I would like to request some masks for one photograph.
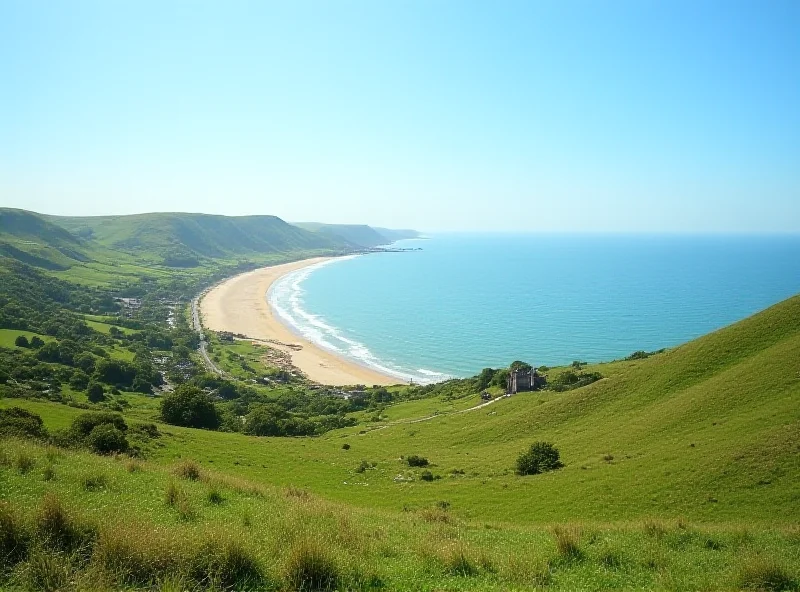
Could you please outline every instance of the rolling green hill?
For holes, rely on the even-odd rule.
[[[58,225],[52,224],[39,215],[23,210],[0,208],[0,256],[9,257],[37,267],[53,270],[67,269],[76,262],[87,262],[92,260],[91,247],[85,242]]]
[[[269,253],[311,250],[343,250],[348,247],[343,241],[305,231],[289,224],[274,216],[247,216],[235,217],[180,213],[154,213],[127,216],[63,217],[47,216],[48,220],[65,228],[74,234],[96,242],[104,247],[125,252],[144,259],[161,257],[168,265],[189,266],[199,258],[220,259]]]
[[[309,231],[336,239],[345,241],[353,246],[370,248],[385,245],[404,238],[416,238],[420,234],[412,230],[396,230],[360,225],[309,223],[294,223],[294,225]]]

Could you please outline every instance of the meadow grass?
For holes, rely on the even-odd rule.
[[[0,539],[7,583],[44,589],[88,589],[89,582],[101,582],[108,588],[148,589],[170,582],[188,589],[317,590],[453,590],[601,589],[630,588],[690,590],[746,587],[771,590],[788,589],[796,585],[800,560],[800,539],[796,530],[751,528],[745,537],[739,527],[697,525],[665,520],[654,529],[648,522],[560,524],[517,526],[472,519],[443,506],[402,512],[361,509],[313,495],[235,479],[205,469],[197,480],[176,477],[174,468],[140,460],[136,471],[130,472],[125,457],[100,457],[78,451],[62,451],[53,461],[60,479],[46,483],[37,470],[22,475],[9,467],[1,468]],[[43,467],[49,453],[45,446],[7,439],[2,444],[9,456],[28,455]],[[103,490],[81,487],[87,474],[106,476]],[[224,503],[208,503],[209,482],[224,499]],[[193,513],[188,520],[177,506],[188,503]],[[444,520],[429,512],[450,516]]]

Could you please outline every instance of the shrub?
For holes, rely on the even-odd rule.
[[[771,558],[756,556],[745,562],[740,571],[738,584],[741,589],[775,592],[796,589],[797,583],[791,576],[784,567]]]
[[[420,475],[421,480],[426,481],[432,481],[434,480],[434,476],[431,471],[427,470],[424,470]]]
[[[93,403],[97,403],[105,400],[105,393],[102,385],[96,382],[90,382],[87,387],[87,396],[89,401]]]
[[[416,455],[411,455],[406,458],[407,464],[412,467],[423,467],[428,466],[429,462],[427,458]]]
[[[7,409],[0,409],[0,436],[14,436],[24,438],[30,438],[43,439],[47,437],[47,431],[44,427],[41,417],[22,408],[18,407],[12,407]]]
[[[342,449],[345,450],[349,450],[351,448],[350,444],[346,443],[345,443],[342,445]]]
[[[82,441],[92,432],[95,427],[104,424],[109,424],[122,432],[127,431],[127,425],[121,415],[115,413],[103,412],[91,412],[78,415],[73,421],[70,428],[70,432],[77,440]]]
[[[54,469],[52,465],[48,465],[44,470],[43,473],[43,477],[44,481],[51,481],[55,479],[55,473]]]
[[[41,338],[37,336],[33,336],[30,341],[30,347],[34,349],[38,349],[42,347],[45,343]]]
[[[516,472],[520,475],[533,475],[557,469],[563,467],[563,463],[560,462],[560,456],[559,452],[552,443],[544,442],[537,442],[532,444],[529,450],[521,454],[517,460]]]
[[[105,454],[125,452],[129,449],[129,444],[123,432],[111,424],[101,424],[94,427],[86,439],[87,443],[93,451],[99,454]]]
[[[363,473],[367,470],[374,468],[377,465],[374,463],[372,463],[366,460],[362,460],[360,464],[356,469],[357,474],[358,473]]]
[[[339,569],[330,555],[323,548],[312,542],[303,540],[295,543],[290,552],[286,564],[286,582],[291,590],[314,591],[324,591],[336,589],[340,578]]]
[[[161,405],[161,416],[165,422],[175,425],[198,428],[217,429],[220,424],[220,419],[214,404],[207,395],[198,388],[190,385],[181,385],[163,398]]]
[[[16,347],[28,348],[30,345],[28,340],[26,336],[22,335],[18,335],[20,336],[17,336],[14,343]]]

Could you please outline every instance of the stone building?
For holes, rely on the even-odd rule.
[[[518,392],[523,392],[539,390],[546,385],[546,377],[538,372],[535,368],[512,370],[509,374],[507,381],[507,385],[506,394],[514,394]]]

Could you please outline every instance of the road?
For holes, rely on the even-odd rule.
[[[214,364],[214,363],[210,358],[207,351],[207,344],[200,319],[199,306],[199,302],[200,296],[196,296],[192,301],[191,307],[192,317],[192,322],[194,330],[198,332],[200,338],[200,342],[198,350],[202,357],[207,368],[213,372],[223,377],[227,377],[226,373]]]

